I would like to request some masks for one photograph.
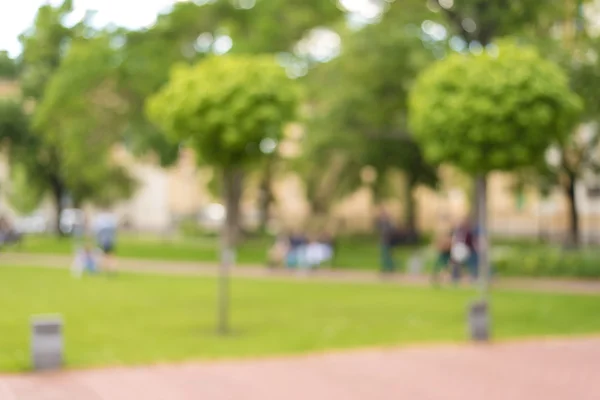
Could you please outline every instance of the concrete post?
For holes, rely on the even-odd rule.
[[[63,353],[64,346],[63,333],[63,322],[61,316],[37,316],[32,318],[31,329],[31,348],[32,366],[34,371],[38,371],[58,369],[62,367],[64,358]]]
[[[490,327],[489,308],[486,300],[481,300],[474,303],[469,306],[468,314],[469,328],[471,340],[477,342],[487,342],[490,338]]]

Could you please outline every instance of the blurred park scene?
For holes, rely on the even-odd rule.
[[[133,5],[77,0],[59,0],[0,8],[0,305],[0,373],[31,371],[29,324],[34,315],[59,314],[64,322],[66,368],[104,367],[223,358],[247,358],[356,348],[418,344],[592,335],[600,334],[600,97],[600,2],[595,0],[157,0]]]

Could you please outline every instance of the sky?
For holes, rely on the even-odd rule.
[[[86,10],[96,10],[97,14],[94,19],[94,24],[98,26],[104,26],[110,23],[130,28],[137,28],[150,25],[155,21],[156,17],[160,12],[168,9],[176,0],[74,0],[75,10],[73,14],[73,19],[79,19],[84,15]],[[61,4],[63,0],[18,0],[12,1],[0,0],[0,50],[8,50],[12,56],[18,55],[21,49],[18,40],[18,35],[31,26],[37,10],[42,4],[49,3],[55,5]]]

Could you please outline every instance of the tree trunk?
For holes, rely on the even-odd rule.
[[[569,205],[569,244],[575,247],[579,246],[580,240],[579,213],[576,200],[576,178],[573,174],[569,174],[568,181],[565,186],[565,193],[567,197]]]
[[[477,248],[479,257],[478,264],[480,287],[482,299],[487,300],[489,293],[489,288],[491,277],[491,269],[489,255],[488,220],[487,219],[487,180],[485,175],[482,175],[476,178],[476,189],[477,197],[476,208],[477,212],[478,242]]]
[[[52,195],[54,202],[55,210],[54,233],[59,236],[64,236],[64,234],[60,228],[60,222],[61,216],[63,209],[63,202],[64,196],[66,192],[65,188],[59,178],[53,177],[51,180],[51,187]]]
[[[218,306],[218,333],[224,335],[229,332],[229,282],[230,268],[235,264],[236,248],[239,239],[240,227],[240,203],[242,192],[243,173],[237,169],[226,169],[223,173],[223,193],[226,211],[226,215],[221,235],[221,261],[219,271]]]

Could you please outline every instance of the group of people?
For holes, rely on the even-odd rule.
[[[78,242],[76,248],[74,261],[72,267],[74,276],[80,276],[84,273],[96,273],[100,271],[111,273],[115,273],[115,264],[114,253],[116,242],[118,226],[118,220],[116,216],[109,212],[105,211],[98,214],[94,219],[91,226],[91,232],[93,236],[93,240],[85,239],[86,230],[86,220],[78,221],[78,226],[74,233]]]
[[[438,281],[440,272],[447,270],[453,282],[459,282],[463,273],[463,268],[466,268],[471,279],[474,280],[479,276],[478,265],[479,260],[477,240],[478,236],[478,232],[467,219],[454,229],[450,231],[442,233],[436,240],[436,247],[438,254],[438,258],[433,272],[434,282]]]
[[[315,237],[308,237],[307,235],[299,233],[293,233],[289,235],[282,235],[278,236],[273,247],[269,251],[269,267],[284,266],[288,268],[309,269],[315,268],[326,264],[332,262],[335,254],[335,242],[331,235],[325,234]]]
[[[472,225],[468,218],[460,224],[454,228],[442,233],[437,239],[435,244],[438,255],[433,271],[434,281],[438,281],[441,272],[448,271],[452,282],[458,282],[461,278],[465,267],[471,279],[475,280],[478,275],[478,250],[477,241],[478,235],[477,231]],[[395,271],[396,265],[394,258],[394,249],[399,246],[416,244],[419,240],[419,236],[409,230],[398,229],[391,218],[384,208],[380,208],[376,223],[380,238],[381,262],[381,272],[386,273]]]

